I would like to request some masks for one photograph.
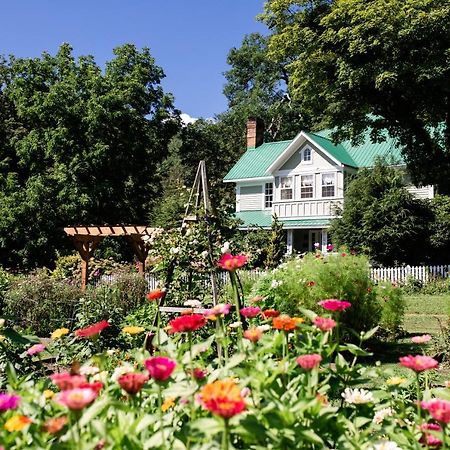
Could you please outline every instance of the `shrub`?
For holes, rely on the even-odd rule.
[[[12,281],[12,276],[7,273],[4,269],[0,268],[0,313],[1,315],[3,310],[4,304],[4,298],[7,291]]]
[[[359,256],[343,253],[324,256],[319,252],[315,254],[307,254],[303,259],[295,258],[283,264],[259,280],[255,285],[251,294],[265,296],[264,307],[279,309],[293,315],[300,314],[302,307],[320,312],[317,302],[327,298],[333,298],[344,299],[352,303],[353,307],[343,315],[345,325],[357,331],[367,330],[378,325],[390,332],[395,332],[400,325],[403,315],[403,303],[400,290],[396,288],[388,289],[376,289],[370,279],[368,259],[364,256]]]
[[[39,270],[26,276],[14,279],[5,295],[5,306],[4,311],[5,317],[23,329],[27,329],[40,336],[47,336],[53,329],[61,327],[67,327],[71,328],[81,293],[79,287],[65,280],[56,280],[45,270]]]

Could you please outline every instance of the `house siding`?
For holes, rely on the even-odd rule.
[[[263,185],[252,185],[250,186],[239,186],[239,197],[238,201],[239,211],[263,210]]]

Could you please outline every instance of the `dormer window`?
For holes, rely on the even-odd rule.
[[[301,162],[305,164],[311,164],[312,162],[312,149],[309,147],[305,147],[301,152]]]

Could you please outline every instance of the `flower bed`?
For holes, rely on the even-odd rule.
[[[80,366],[54,367],[53,373],[44,373],[49,367],[44,360],[55,350],[89,342],[94,349],[99,336],[108,330],[108,321],[92,324],[82,330],[55,330],[51,341],[38,347],[34,344],[24,348],[24,358],[31,358],[42,372],[18,379],[12,365],[8,365],[8,387],[0,396],[0,447],[7,449],[187,449],[194,450],[225,449],[328,449],[389,450],[445,447],[450,419],[450,391],[446,388],[432,385],[429,374],[439,369],[438,362],[425,354],[428,337],[414,339],[424,350],[424,355],[404,355],[398,364],[408,368],[410,376],[403,378],[377,367],[366,367],[358,364],[358,357],[368,355],[363,346],[376,330],[360,333],[360,345],[339,342],[341,317],[352,308],[352,303],[342,299],[323,299],[317,307],[318,314],[306,309],[301,317],[292,317],[274,309],[264,311],[256,304],[238,307],[237,289],[234,305],[217,305],[201,314],[186,313],[169,321],[164,330],[144,329],[137,323],[122,330],[134,339],[135,349],[125,352],[110,350],[96,354]],[[236,259],[232,264],[227,262],[234,283],[234,271],[242,264]],[[159,300],[161,293],[147,296],[151,302]]]

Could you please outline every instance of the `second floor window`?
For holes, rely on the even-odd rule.
[[[281,177],[280,181],[281,197],[280,195],[281,200],[290,200],[293,198],[292,179],[291,177]]]
[[[322,174],[322,197],[334,197],[335,195],[335,173],[326,173]]]
[[[264,202],[265,208],[270,208],[272,207],[273,199],[273,183],[265,183],[265,198]]]
[[[301,178],[300,197],[303,198],[312,198],[313,196],[313,184],[314,176],[312,175],[302,175]]]

